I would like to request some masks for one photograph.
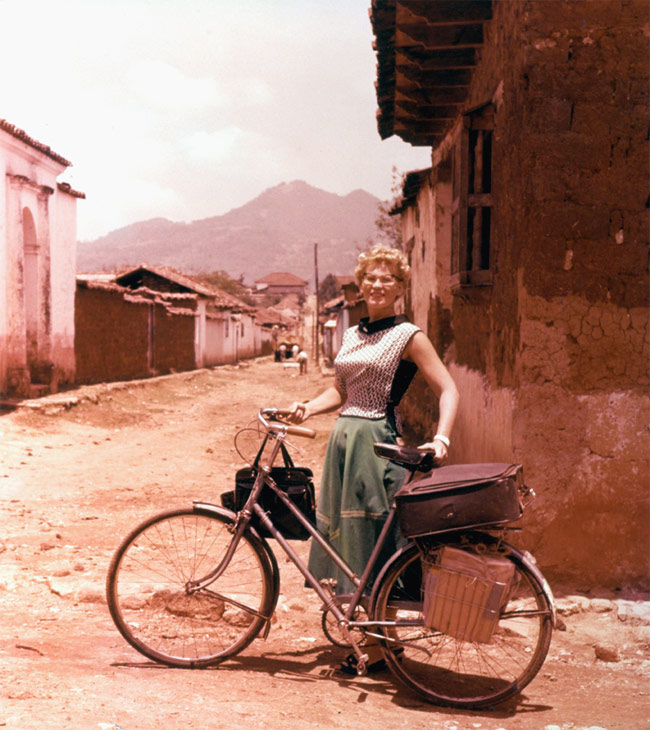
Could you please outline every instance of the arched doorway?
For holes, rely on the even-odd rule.
[[[23,293],[25,324],[26,352],[27,367],[31,370],[38,361],[39,341],[40,283],[39,248],[34,218],[29,208],[25,207],[22,212],[23,236]]]

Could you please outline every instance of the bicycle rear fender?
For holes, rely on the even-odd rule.
[[[551,611],[552,625],[554,629],[558,628],[557,614],[555,602],[553,594],[549,584],[538,567],[535,558],[527,551],[522,551],[507,543],[503,543],[537,578],[541,585],[546,598],[547,598]]]
[[[506,549],[536,577],[540,584],[551,609],[551,618],[553,629],[558,628],[557,615],[554,597],[551,588],[537,565],[534,557],[527,551],[521,550],[504,541],[499,541],[500,547]],[[374,583],[370,601],[370,606],[374,608],[377,589],[381,584],[385,574],[393,563],[405,552],[413,546],[414,542],[410,542],[395,552],[383,567]],[[474,532],[462,534],[468,537],[474,537],[486,542],[497,542],[497,538],[487,534]],[[446,540],[440,539],[439,544],[445,544]]]
[[[249,526],[247,532],[249,532],[253,538],[261,544],[271,567],[273,577],[274,599],[272,610],[261,638],[266,638],[270,629],[271,621],[271,617],[275,611],[276,606],[280,591],[280,578],[279,569],[275,555],[265,539],[260,536],[253,526]],[[195,512],[203,514],[216,514],[222,517],[226,518],[234,523],[236,518],[236,513],[217,505],[210,503],[198,501],[193,501],[193,508]]]

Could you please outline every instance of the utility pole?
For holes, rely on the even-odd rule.
[[[313,323],[314,361],[316,366],[319,366],[319,290],[318,267],[318,243],[314,243],[314,262],[315,294],[315,309]]]

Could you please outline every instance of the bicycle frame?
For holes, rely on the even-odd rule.
[[[392,529],[396,519],[397,505],[393,502],[376,544],[362,575],[358,576],[330,543],[305,516],[276,484],[269,474],[291,427],[280,424],[270,424],[259,416],[273,442],[271,452],[265,464],[260,467],[247,502],[237,515],[234,527],[233,539],[221,563],[207,575],[188,584],[187,592],[196,592],[207,588],[218,579],[227,567],[241,537],[249,526],[252,516],[256,515],[262,525],[278,543],[322,601],[325,610],[330,611],[339,623],[344,634],[348,634],[348,627],[368,628],[385,625],[390,626],[395,622],[363,621],[352,621],[352,616],[359,605],[386,540]],[[271,489],[297,520],[301,523],[311,536],[356,587],[344,612],[340,608],[335,594],[325,589],[319,580],[312,573],[258,502],[261,493],[265,486]],[[348,637],[360,659],[362,655],[353,639]],[[387,639],[378,634],[366,633],[370,636]]]
[[[368,562],[359,576],[311,520],[284,490],[305,480],[283,480],[287,470],[272,467],[281,452],[288,470],[294,466],[284,447],[288,435],[316,436],[312,430],[282,422],[290,412],[264,408],[258,415],[264,427],[254,463],[237,477],[250,492],[244,504],[233,494],[237,512],[196,499],[191,507],[162,512],[141,523],[126,536],[113,556],[107,577],[107,605],[119,632],[135,649],[156,662],[186,668],[212,666],[244,650],[258,635],[267,636],[280,592],[280,574],[274,550],[264,536],[271,536],[321,600],[323,634],[335,645],[353,651],[342,667],[365,675],[375,645],[395,678],[433,703],[465,708],[490,707],[520,692],[536,676],[548,652],[552,629],[558,625],[552,593],[533,557],[504,541],[505,530],[518,529],[490,524],[435,530],[414,538],[384,562],[383,551],[399,516],[398,503],[393,500]],[[349,593],[337,594],[334,580],[318,580],[286,535],[295,535],[294,526],[301,526],[298,535],[311,537],[352,585]],[[376,443],[375,454],[406,466],[408,483],[433,467],[433,458],[413,448]],[[482,561],[474,574],[461,570],[469,563],[471,567],[484,553],[493,560]],[[285,529],[284,513],[296,523]],[[266,502],[266,489],[271,490],[274,502]],[[364,641],[371,636],[368,652],[364,652]],[[450,584],[457,584],[458,590],[446,593]],[[473,630],[480,616],[480,634]]]
[[[361,665],[365,666],[367,656],[363,654],[349,629],[359,628],[364,630],[365,635],[388,642],[405,643],[368,629],[401,625],[418,625],[417,621],[378,621],[374,620],[354,621],[352,617],[362,601],[362,597],[381,553],[386,540],[392,529],[397,516],[397,504],[393,502],[370,558],[361,576],[357,576],[337,551],[277,485],[270,475],[272,466],[291,429],[300,434],[300,429],[279,423],[270,424],[264,420],[260,413],[259,417],[273,443],[270,455],[265,464],[260,466],[248,500],[236,517],[233,527],[233,539],[221,563],[205,577],[187,584],[188,593],[205,589],[218,579],[227,567],[242,536],[248,528],[254,515],[275,540],[323,602],[323,608],[335,617],[343,634],[349,641]],[[342,611],[335,593],[327,590],[308,568],[259,503],[260,494],[265,487],[270,488],[302,526],[355,586],[354,592],[347,597],[347,607]],[[520,551],[508,544],[508,549],[518,556],[539,579],[549,600],[552,624],[556,627],[556,616],[553,598],[548,584],[529,553]],[[414,471],[406,476],[407,481],[414,477]],[[422,647],[413,647],[427,653]]]

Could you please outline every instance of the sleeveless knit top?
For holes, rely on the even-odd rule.
[[[402,359],[405,348],[413,336],[420,328],[410,323],[404,315],[398,315],[369,323],[366,317],[356,326],[349,328],[344,334],[341,348],[334,361],[336,385],[346,397],[340,415],[374,419],[388,418],[399,432],[399,418],[397,407],[417,370],[416,364]]]

